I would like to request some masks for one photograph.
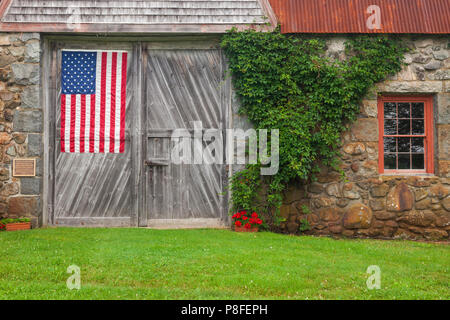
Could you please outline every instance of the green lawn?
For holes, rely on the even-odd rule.
[[[124,229],[84,229],[59,228],[11,232],[0,232],[0,241],[2,252],[0,258],[0,299],[450,299],[450,247],[445,245],[398,241],[354,240],[335,240],[327,238],[297,237],[268,233],[248,234],[236,233],[226,230],[174,230]],[[66,289],[67,267],[74,264],[81,268],[81,290],[70,290]],[[368,290],[366,286],[368,265],[378,265],[381,269],[381,290]]]

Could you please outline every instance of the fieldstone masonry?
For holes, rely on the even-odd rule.
[[[34,226],[40,225],[42,213],[41,204],[42,184],[41,171],[42,135],[42,113],[40,103],[40,88],[39,84],[40,74],[40,35],[35,33],[0,33],[0,217],[30,217]],[[37,158],[37,177],[16,178],[12,176],[12,158]]]
[[[280,213],[287,220],[280,225],[283,232],[298,234],[302,219],[307,220],[311,228],[307,234],[341,237],[358,237],[419,239],[449,241],[450,227],[450,52],[450,38],[434,37],[407,40],[412,51],[404,57],[406,65],[402,71],[385,82],[378,84],[374,91],[366,97],[361,105],[361,113],[356,121],[343,136],[342,157],[342,167],[346,176],[344,181],[339,173],[326,168],[322,169],[316,182],[306,185],[302,184],[292,185],[285,195],[285,200]],[[379,175],[378,170],[378,142],[377,93],[434,95],[435,147],[435,175],[427,176],[399,176]],[[344,59],[344,38],[332,38],[329,42],[327,55],[336,59]]]
[[[298,234],[302,219],[306,219],[311,227],[307,234],[330,236],[422,239],[448,241],[450,232],[450,62],[449,39],[440,37],[422,37],[415,39],[407,39],[412,50],[405,58],[406,65],[402,71],[385,82],[377,85],[372,94],[368,95],[361,104],[361,113],[358,119],[343,136],[342,157],[342,168],[346,176],[344,181],[339,173],[324,167],[314,183],[293,185],[286,191],[284,204],[281,209],[281,215],[287,220],[281,224],[281,232]],[[34,226],[42,224],[42,137],[43,119],[40,101],[40,35],[33,33],[0,33],[0,217],[12,217],[27,216],[32,218]],[[434,96],[435,128],[435,176],[391,176],[378,174],[378,144],[377,93],[416,94],[430,94]],[[31,157],[37,159],[37,178],[12,178],[12,159],[17,157]],[[335,37],[329,40],[328,55],[336,59],[344,59],[344,38]],[[242,126],[246,128],[245,121],[241,121]]]

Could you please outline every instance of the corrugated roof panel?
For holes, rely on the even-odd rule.
[[[281,24],[282,33],[416,33],[445,34],[450,33],[450,0],[270,0],[271,5]],[[381,23],[380,29],[372,29],[367,27],[367,21],[371,15],[368,11],[369,6],[377,5],[380,9]]]

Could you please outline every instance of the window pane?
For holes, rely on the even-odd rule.
[[[424,138],[412,138],[412,152],[423,153],[424,151]]]
[[[412,157],[412,169],[416,169],[416,170],[420,169],[424,169],[425,168],[424,159],[424,154],[413,154]]]
[[[411,134],[410,125],[410,120],[399,120],[398,134],[405,135]],[[419,120],[417,121],[421,121],[423,120]]]
[[[413,128],[412,129],[412,133],[415,134],[424,134],[424,120],[413,120],[412,123]]]
[[[410,138],[398,138],[398,152],[407,152],[409,153],[411,149],[410,146],[411,143]]]
[[[396,104],[394,103],[384,103],[384,117],[387,118],[396,118]]]
[[[398,103],[398,118],[410,118],[410,104],[408,103]]]
[[[385,120],[384,129],[384,133],[387,135],[396,135],[397,133],[397,120]]]
[[[387,152],[396,152],[396,138],[391,137],[387,137],[385,138],[384,139],[384,151]]]
[[[398,157],[398,169],[410,169],[410,154],[399,154]]]
[[[396,168],[396,155],[394,154],[385,154],[384,157],[384,168],[387,169],[391,169],[395,170]]]
[[[412,106],[412,118],[424,118],[424,103],[413,103]]]

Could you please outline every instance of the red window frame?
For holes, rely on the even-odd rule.
[[[434,141],[433,100],[433,96],[383,96],[378,98],[378,111],[379,133],[379,173],[403,174],[426,173],[434,173]],[[384,104],[385,102],[402,103],[400,102],[411,103],[424,102],[424,135],[415,135],[415,137],[424,137],[424,147],[425,169],[420,170],[402,169],[384,169],[384,136],[392,137],[396,136],[401,137],[406,135],[384,135]]]

